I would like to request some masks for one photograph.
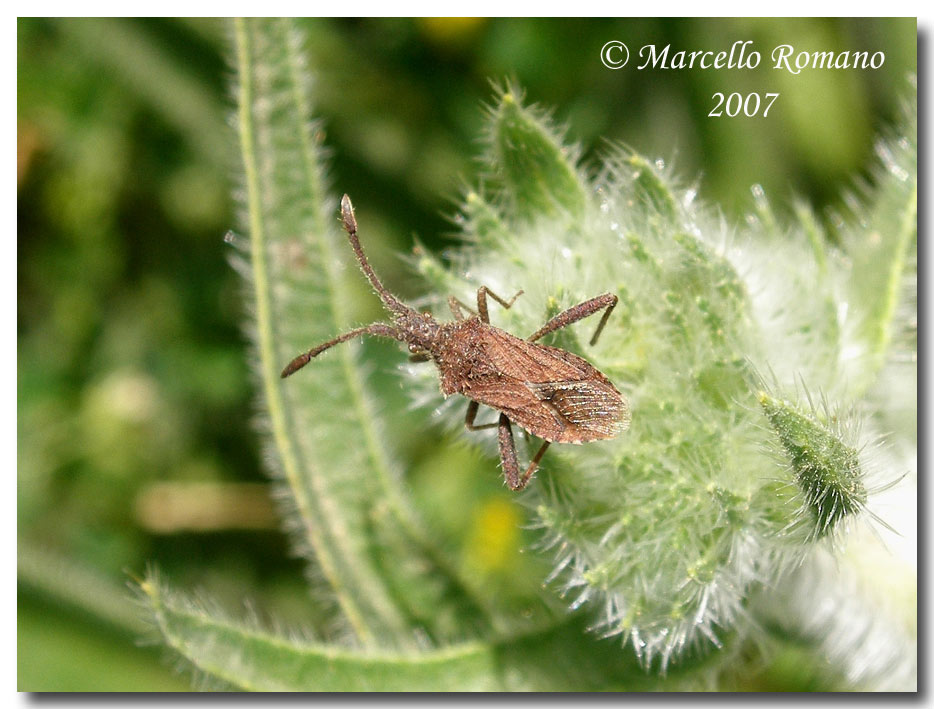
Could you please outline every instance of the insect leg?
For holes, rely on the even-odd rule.
[[[466,412],[465,421],[465,427],[470,431],[482,430],[492,428],[499,426],[499,423],[496,422],[488,424],[478,425],[473,425],[478,411],[479,403],[475,401],[470,401]]]
[[[514,490],[520,490],[524,488],[533,474],[537,471],[541,459],[550,445],[550,441],[545,441],[540,448],[530,463],[526,471],[520,481],[519,487]]]
[[[489,324],[489,318],[486,297],[488,295],[506,309],[511,307],[519,296],[523,294],[523,290],[518,291],[511,299],[507,301],[491,291],[486,286],[482,286],[478,289],[477,296],[477,302],[478,312],[482,321]]]
[[[461,321],[465,319],[463,310],[473,313],[473,310],[454,296],[449,296],[448,301],[449,308],[456,321]]]
[[[358,336],[366,334],[388,337],[399,340],[403,340],[402,336],[396,328],[384,323],[374,323],[367,326],[352,330],[317,346],[304,353],[297,356],[284,368],[280,376],[286,378],[306,365],[309,361],[329,348]]]
[[[511,490],[516,491],[523,489],[538,468],[541,459],[551,442],[545,441],[520,478],[518,463],[510,421],[505,414],[501,414],[499,421],[499,442],[502,465],[507,484]]]
[[[602,309],[606,309],[590,341],[590,346],[595,344],[618,300],[616,295],[607,293],[574,306],[560,313],[547,322],[541,329],[528,338],[527,342],[533,342],[552,332],[567,326],[593,314]]]

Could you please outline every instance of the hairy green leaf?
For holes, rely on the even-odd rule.
[[[241,691],[397,691],[494,690],[500,688],[492,664],[494,659],[488,647],[478,644],[469,644],[432,653],[390,653],[347,649],[270,633],[228,620],[219,613],[206,611],[204,605],[168,592],[151,577],[140,586],[150,606],[154,622],[164,641],[208,681]]]
[[[330,586],[344,618],[359,639],[368,644],[412,647],[415,629],[431,634],[462,633],[457,623],[433,628],[433,616],[423,610],[452,606],[448,616],[477,616],[477,604],[434,546],[400,492],[399,468],[382,433],[383,425],[367,389],[367,378],[352,342],[316,359],[312,368],[283,382],[278,372],[297,354],[349,328],[344,279],[357,277],[355,267],[343,268],[351,253],[336,226],[336,202],[327,195],[319,140],[320,132],[311,115],[313,91],[303,55],[302,36],[289,20],[238,20],[234,23],[238,66],[238,118],[244,175],[245,223],[249,233],[249,267],[258,371],[271,438],[270,457],[285,488],[283,496],[288,523],[301,550],[310,556]],[[435,592],[416,606],[402,587],[413,584]]]
[[[852,263],[847,292],[849,298],[847,318],[852,324],[851,340],[846,356],[858,365],[856,385],[864,389],[870,385],[887,357],[895,329],[899,303],[906,299],[905,286],[915,288],[917,240],[917,108],[912,104],[904,110],[904,124],[897,138],[879,141],[875,148],[881,166],[875,170],[877,185],[865,195],[872,203],[868,207],[855,197],[851,199],[853,213],[843,234],[844,248]]]
[[[490,130],[494,166],[502,180],[504,190],[516,215],[531,216],[541,213],[553,215],[565,211],[574,216],[579,215],[585,205],[586,197],[583,184],[577,173],[574,151],[564,147],[551,130],[546,119],[520,104],[514,90],[507,89],[502,94],[493,111]]]
[[[780,391],[800,391],[800,381],[845,397],[838,295],[845,263],[827,256],[813,221],[783,227],[759,189],[752,230],[738,239],[696,202],[693,190],[679,189],[664,168],[620,148],[610,153],[596,181],[574,190],[563,219],[555,219],[554,184],[533,163],[516,170],[521,145],[554,146],[551,157],[569,153],[552,127],[532,119],[510,91],[491,110],[489,133],[510,139],[491,143],[486,158],[494,173],[509,176],[489,197],[472,194],[463,208],[465,233],[471,237],[479,224],[512,224],[491,240],[466,239],[448,276],[433,283],[471,273],[478,281],[448,288],[462,294],[481,284],[526,290],[510,311],[495,311],[494,322],[517,332],[531,332],[556,312],[603,292],[615,292],[621,299],[596,347],[585,346],[586,322],[555,334],[549,342],[586,356],[630,397],[632,428],[613,440],[576,447],[553,446],[526,497],[556,561],[553,577],[576,607],[592,607],[595,629],[621,638],[647,666],[666,669],[690,652],[724,646],[729,638],[744,638],[756,632],[744,609],[749,598],[812,553],[818,539],[865,509],[870,492],[857,450],[862,446],[832,426],[800,413],[788,394],[761,398],[762,372],[771,372]],[[851,399],[842,398],[834,408],[845,408]]]
[[[696,669],[710,663],[710,658],[699,654],[680,667],[675,667],[666,682],[648,674],[631,659],[622,658],[612,642],[596,642],[587,636],[579,619],[572,619],[554,628],[483,642],[465,642],[438,648],[426,648],[418,652],[355,649],[309,641],[295,635],[273,634],[252,624],[231,620],[204,600],[189,598],[167,590],[157,578],[149,577],[140,588],[153,623],[167,645],[181,657],[190,668],[208,684],[244,691],[453,691],[562,691],[645,690],[650,688],[697,689]]]

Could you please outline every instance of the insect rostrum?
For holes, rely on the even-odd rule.
[[[603,374],[582,358],[561,349],[536,343],[541,337],[600,311],[604,312],[589,344],[595,344],[619,298],[608,292],[558,313],[526,341],[489,324],[487,296],[508,309],[523,292],[519,291],[508,302],[482,285],[477,292],[477,313],[453,297],[448,301],[455,322],[439,323],[430,314],[418,312],[398,300],[381,283],[366,258],[359,243],[353,207],[347,194],[341,201],[341,218],[360,266],[392,316],[392,323],[378,322],[346,332],[297,356],[281,371],[282,378],[290,376],[328,348],[363,334],[389,337],[405,343],[415,358],[433,360],[439,371],[441,390],[445,397],[457,393],[470,399],[464,423],[469,431],[497,427],[502,465],[508,486],[513,490],[522,490],[536,470],[545,451],[552,442],[577,444],[614,437],[629,427],[630,417],[628,401]],[[515,423],[545,441],[524,472],[520,475],[511,424]],[[480,403],[500,412],[498,423],[473,425]]]

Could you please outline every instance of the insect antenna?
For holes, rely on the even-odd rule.
[[[357,225],[352,204],[349,196],[345,194],[341,201],[341,207],[342,221],[357,259],[366,276],[387,308],[395,314],[400,315],[410,313],[412,309],[402,303],[385,288],[370,265],[361,247],[357,234]]]
[[[370,335],[388,337],[399,340],[404,341],[403,335],[397,328],[385,323],[373,323],[366,326],[349,331],[317,346],[295,357],[281,372],[280,377],[284,379],[302,368],[313,358],[334,346],[361,335]]]

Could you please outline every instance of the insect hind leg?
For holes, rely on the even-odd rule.
[[[499,423],[499,442],[502,465],[507,484],[512,491],[520,491],[525,487],[538,468],[541,459],[551,442],[545,441],[520,478],[518,461],[510,421],[506,414],[500,414]]]
[[[499,426],[499,422],[495,422],[487,424],[475,425],[474,423],[479,406],[479,403],[475,401],[470,401],[466,412],[465,421],[465,426],[468,431],[474,431],[490,429]]]
[[[599,311],[600,309],[606,309],[590,341],[591,346],[596,343],[610,315],[618,301],[618,297],[613,294],[607,293],[571,307],[555,316],[534,334],[528,338],[527,342],[534,342],[550,333],[574,323]]]

